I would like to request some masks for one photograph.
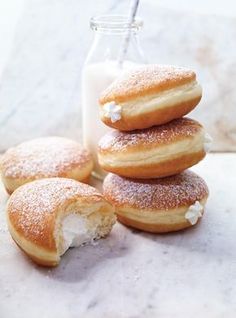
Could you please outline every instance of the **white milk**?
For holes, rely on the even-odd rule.
[[[101,92],[113,82],[115,78],[119,75],[125,70],[130,68],[137,67],[138,64],[133,63],[128,61],[124,62],[122,69],[118,68],[117,61],[107,61],[103,62],[85,65],[83,70],[82,81],[82,102],[83,124],[83,141],[84,145],[92,154],[94,161],[94,171],[97,176],[97,174],[101,177],[105,177],[105,172],[99,167],[97,157],[97,147],[99,139],[107,132],[110,128],[103,124],[99,117],[99,104],[98,102]]]

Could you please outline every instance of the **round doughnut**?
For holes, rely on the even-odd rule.
[[[61,256],[69,247],[73,247],[88,243],[105,236],[109,233],[116,219],[112,205],[94,188],[90,186],[71,179],[63,178],[50,178],[33,181],[20,187],[13,193],[8,202],[7,211],[7,220],[10,233],[13,239],[22,250],[36,263],[45,266],[54,266],[58,265]]]
[[[125,72],[119,77],[102,93],[99,100],[100,106],[100,116],[102,121],[109,126],[124,131],[148,128],[152,126],[166,123],[172,120],[183,116],[190,112],[198,104],[201,99],[202,93],[201,87],[196,80],[196,75],[193,71],[183,68],[165,65],[147,65]]]
[[[114,174],[110,174],[105,178],[103,186],[104,194],[105,198],[111,202],[115,207],[118,220],[124,224],[144,231],[158,233],[177,231],[195,225],[203,214],[206,201],[208,197],[208,188],[204,180],[194,173],[187,170],[180,174],[162,179],[128,179]]]
[[[11,194],[15,189],[24,184],[33,180],[51,177],[60,177],[71,178],[83,182],[88,182],[93,166],[92,158],[89,152],[76,142],[66,138],[58,137],[44,137],[22,143],[15,147],[8,149],[3,155],[0,160],[0,167],[2,180],[8,193]]]
[[[128,132],[124,132],[113,130],[109,132],[101,138],[98,148],[98,155],[99,163],[104,170],[115,173],[122,176],[133,178],[156,178],[168,176],[178,173],[194,165],[204,158],[209,144],[209,138],[201,124],[194,120],[187,118],[180,118],[163,125],[153,127],[143,130],[139,130]]]

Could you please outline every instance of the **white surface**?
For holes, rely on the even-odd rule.
[[[200,0],[196,1],[182,0],[158,0],[158,5],[162,6],[160,7],[168,8],[172,10],[176,10],[184,12],[187,11],[187,12],[203,14],[210,14],[224,16],[235,17],[236,15],[236,5],[235,0]],[[152,2],[154,1],[152,0],[147,0]]]
[[[235,188],[236,176],[236,154],[210,155],[202,162],[194,168],[208,183],[210,190],[210,196],[205,215],[198,226],[185,231],[174,234],[162,235],[153,235],[131,230],[121,225],[117,224],[108,238],[100,241],[96,246],[86,246],[68,251],[64,256],[59,267],[51,270],[40,268],[32,264],[13,243],[6,229],[4,211],[0,215],[0,317],[7,318],[52,318],[77,317],[129,318],[149,317],[173,318],[195,317],[234,318],[236,310],[236,250],[235,246],[236,212]],[[2,208],[7,197],[1,193]]]
[[[0,80],[3,71],[7,63],[11,53],[12,47],[14,40],[15,31],[18,20],[23,11],[25,0],[0,0]]]

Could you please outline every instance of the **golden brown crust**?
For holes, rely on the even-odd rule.
[[[52,261],[43,259],[35,256],[35,255],[28,253],[23,249],[22,248],[13,237],[12,237],[17,246],[21,249],[21,251],[27,255],[32,261],[38,265],[46,267],[54,267],[58,265],[59,263],[59,261]]]
[[[113,166],[102,164],[100,164],[103,169],[110,172],[117,174],[124,177],[135,178],[141,178],[145,179],[150,178],[161,178],[178,174],[186,169],[191,167],[196,164],[204,158],[206,154],[204,150],[199,151],[183,155],[178,155],[180,156],[174,158],[152,164],[148,163],[149,164],[143,164],[132,166]]]
[[[104,136],[103,136],[99,142],[98,148],[100,154],[105,154],[121,152],[126,152],[141,151],[171,144],[182,140],[186,138],[192,138],[204,128],[200,123],[195,120],[186,117],[182,118],[176,119],[166,124],[145,129],[126,132],[115,130],[110,131]]]
[[[204,145],[204,129],[198,122],[188,118],[181,118],[172,121],[164,125],[156,126],[143,130],[138,130],[130,132],[112,131],[108,133],[100,140],[98,150],[98,157],[100,165],[104,170],[126,177],[135,178],[158,178],[176,174],[194,165],[204,158],[205,154]]]
[[[64,217],[71,213],[86,218],[88,222],[92,222],[96,232],[95,238],[100,238],[106,236],[110,231],[115,221],[114,210],[111,204],[94,188],[71,179],[61,178],[51,178],[34,181],[26,184],[20,187],[13,193],[8,202],[7,211],[7,220],[10,233],[13,239],[20,248],[37,264],[47,266],[56,266],[60,260],[60,256],[65,252],[63,240],[62,221]]]
[[[59,261],[48,261],[44,259],[41,259],[31,254],[26,254],[32,261],[38,265],[46,267],[55,267],[59,265]],[[23,251],[24,253],[26,252],[24,251]]]
[[[124,131],[131,131],[137,129],[143,129],[151,127],[157,125],[165,124],[174,119],[184,116],[193,110],[200,101],[201,100],[201,96],[179,103],[172,106],[165,107],[163,108],[145,112],[139,115],[131,116],[126,116],[122,118],[122,120],[117,121],[113,123],[109,117],[102,116],[102,120],[107,126]],[[145,109],[145,103],[144,106]]]
[[[1,157],[0,168],[3,182],[8,192],[11,193],[18,187],[28,182],[43,178],[52,177],[60,177],[71,178],[80,181],[87,180],[91,173],[93,166],[92,158],[89,152],[76,142],[62,137],[44,137],[25,142],[13,148],[11,148]]]
[[[60,137],[43,137],[22,143],[15,147],[8,149],[1,158],[1,171],[4,176],[14,178],[29,178],[31,182],[33,178],[39,178],[56,177],[58,176],[63,177],[67,175],[68,171],[73,170],[74,168],[79,166],[81,169],[89,163],[91,162],[91,156],[88,151],[84,149],[81,145],[74,141]]]
[[[209,194],[207,184],[198,176],[191,171],[186,171],[181,174],[166,178],[160,179],[154,179],[140,180],[123,178],[114,174],[110,174],[105,178],[103,187],[105,196],[115,207],[118,220],[124,224],[144,231],[156,233],[163,233],[177,231],[189,227],[198,222],[199,218],[204,212],[204,207]],[[197,205],[201,209],[198,213],[197,219],[192,222],[186,216],[189,212],[189,208]]]
[[[90,204],[104,200],[101,194],[95,189],[88,185],[80,183],[72,179],[60,178],[52,178],[48,179],[42,179],[28,183],[18,188],[12,195],[9,200],[7,210],[8,218],[11,225],[19,235],[33,243],[49,251],[56,251],[56,246],[54,234],[55,221],[59,213],[68,206],[80,200],[85,202],[89,200]]]
[[[89,184],[90,184],[90,175],[87,176],[87,177],[81,180],[76,179],[78,178],[74,178],[72,179],[82,183]],[[10,182],[6,182],[6,178],[4,181],[5,181],[5,188],[6,192],[10,195],[15,191],[15,187],[14,186],[10,189],[6,187],[6,183],[7,184]],[[20,180],[20,184],[21,182],[20,186],[24,185],[24,184],[35,181],[36,180],[28,180],[26,183],[25,179],[24,182],[21,178]],[[65,178],[70,179],[71,179],[70,175],[69,175]],[[11,181],[10,183],[11,184]]]
[[[156,213],[161,210],[168,210],[178,208],[182,206],[191,205],[207,196],[209,191],[207,186],[203,179],[188,169],[180,174],[174,176],[158,179],[129,179],[113,174],[108,174],[104,181],[103,186],[104,194],[107,200],[111,202],[116,207],[128,207],[143,210],[151,210]]]
[[[126,102],[141,96],[145,96],[148,94],[155,94],[186,84],[190,83],[196,79],[196,75],[193,71],[179,67],[172,66],[166,65],[147,65],[127,72],[122,76],[112,83],[101,95],[100,100],[100,104],[104,104],[108,102],[114,101],[118,103]]]
[[[157,224],[151,223],[147,223],[125,217],[124,215],[120,215],[118,211],[117,213],[117,217],[118,221],[127,226],[137,229],[147,232],[154,233],[164,233],[173,232],[185,229],[193,226],[186,220],[182,220],[182,221],[178,223],[167,224],[163,224],[155,223]]]

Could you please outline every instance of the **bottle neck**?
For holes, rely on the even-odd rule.
[[[139,45],[138,33],[142,25],[142,21],[138,20],[131,24],[131,25],[127,23],[127,17],[121,16],[104,16],[100,17],[96,17],[91,19],[90,24],[91,28],[94,32],[94,40],[91,48],[86,62],[92,62],[109,61],[113,60],[117,61],[123,48],[124,40],[129,32],[129,41],[126,54],[125,55],[125,60],[132,61],[136,63],[144,63],[143,55]]]
[[[119,35],[123,36],[128,32],[136,32],[142,28],[143,24],[142,20],[138,18],[137,18],[131,23],[128,22],[129,20],[128,16],[116,15],[102,15],[104,16],[100,16],[92,17],[90,21],[90,28],[96,32],[99,33],[115,35]]]

